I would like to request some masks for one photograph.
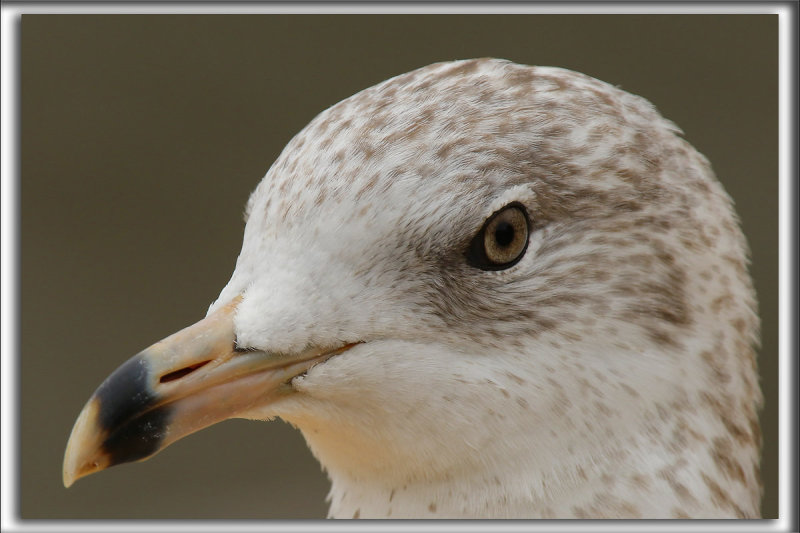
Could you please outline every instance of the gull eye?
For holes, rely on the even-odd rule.
[[[511,267],[519,261],[527,248],[529,231],[529,221],[524,207],[520,204],[515,202],[504,207],[491,215],[471,242],[467,254],[468,262],[473,266],[483,270],[501,270]]]

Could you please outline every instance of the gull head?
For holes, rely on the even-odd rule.
[[[648,101],[588,76],[559,68],[524,66],[501,60],[481,59],[432,65],[382,82],[325,110],[291,140],[247,201],[243,245],[231,278],[203,320],[132,357],[98,388],[76,422],[65,457],[64,483],[115,464],[146,459],[181,437],[227,418],[284,419],[298,428],[332,480],[331,515],[349,517],[754,517],[758,514],[759,392],[754,355],[758,327],[745,243],[730,201],[706,161]]]

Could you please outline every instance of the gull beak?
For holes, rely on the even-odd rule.
[[[232,418],[253,408],[267,404],[292,391],[290,380],[314,365],[351,348],[355,344],[348,344],[334,350],[310,349],[291,355],[249,350],[237,350],[235,342],[234,315],[240,300],[241,295],[204,319],[170,336],[131,358],[111,374],[94,393],[77,418],[66,448],[63,467],[63,483],[67,488],[77,479],[120,463],[145,460],[182,437],[226,419]]]

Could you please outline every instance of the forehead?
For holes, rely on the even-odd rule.
[[[483,59],[431,65],[386,81],[352,96],[321,113],[288,144],[250,199],[248,211],[274,228],[328,216],[353,216],[373,209],[378,200],[382,210],[413,203],[419,209],[438,210],[437,199],[458,197],[467,200],[459,204],[465,207],[488,202],[505,188],[534,181],[549,167],[590,165],[593,150],[609,151],[603,140],[623,141],[623,131],[635,131],[632,123],[651,124],[662,120],[645,101],[585,75],[557,68],[523,66],[500,60]]]

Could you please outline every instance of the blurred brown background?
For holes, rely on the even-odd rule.
[[[753,252],[752,270],[760,300],[764,336],[760,364],[766,402],[763,414],[765,517],[777,517],[777,118],[777,16],[384,15],[132,16],[23,15],[21,45],[22,148],[21,215],[21,513],[23,518],[264,518],[325,517],[328,482],[297,432],[282,422],[228,421],[186,438],[145,463],[120,466],[82,480],[68,491],[61,485],[61,460],[72,423],[89,395],[114,368],[141,349],[202,317],[232,272],[241,241],[243,207],[248,196],[288,140],[319,112],[360,90],[395,75],[436,61],[485,56],[501,57],[527,64],[560,66],[584,72],[647,98],[684,130],[688,140],[709,157],[719,177],[735,201]]]

